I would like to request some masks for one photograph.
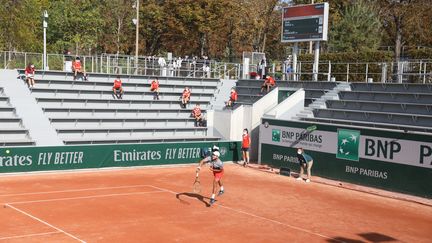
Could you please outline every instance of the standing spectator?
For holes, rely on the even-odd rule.
[[[243,131],[242,138],[242,146],[241,148],[243,157],[242,155],[242,158],[244,163],[243,166],[245,167],[248,165],[249,161],[249,151],[251,143],[251,139],[247,129],[246,127]]]
[[[165,58],[161,57],[158,58],[158,63],[160,67],[160,75],[165,76],[166,76],[166,70],[165,66],[167,65]]]
[[[274,87],[275,85],[275,81],[273,77],[269,76],[267,76],[262,86],[261,85],[261,89],[260,94],[262,94],[264,89],[266,89],[267,93],[270,91],[271,87]]]
[[[292,76],[293,70],[291,66],[291,64],[289,64],[286,69],[286,79],[288,80],[292,80]]]
[[[200,104],[196,104],[196,105],[192,111],[192,115],[195,119],[195,127],[201,126],[201,123],[203,119],[202,113],[200,108]]]
[[[231,108],[235,105],[236,100],[237,102],[238,96],[238,95],[235,89],[233,87],[231,90],[230,97],[226,105],[228,109],[228,107],[232,107]]]
[[[76,80],[77,76],[77,74],[82,74],[84,80],[88,80],[86,73],[83,67],[79,57],[76,57],[75,61],[73,62],[72,67],[74,74],[74,80]]]
[[[114,84],[112,89],[113,91],[113,95],[114,99],[116,96],[118,99],[122,99],[122,98],[124,91],[122,87],[122,79],[121,81],[119,74],[114,81]]]
[[[184,87],[186,88],[184,89],[181,97],[182,107],[185,108],[186,108],[186,106],[189,102],[190,100],[191,92],[189,88],[188,87]]]
[[[157,77],[156,76],[155,81],[154,79],[151,83],[151,86],[150,91],[153,92],[153,99],[155,100],[159,100],[159,81]]]
[[[299,180],[303,180],[302,175],[304,172],[305,169],[307,172],[307,177],[306,182],[310,182],[311,176],[311,170],[313,163],[313,158],[309,155],[304,153],[304,152],[303,148],[298,148],[297,151],[297,156],[300,166],[300,173],[298,178],[296,179]]]
[[[259,65],[259,69],[258,71],[261,77],[265,78],[266,76],[266,70],[267,64],[265,56],[264,56],[260,62]]]
[[[203,70],[204,74],[203,75],[204,78],[211,78],[210,66],[206,65],[204,65]]]
[[[285,76],[285,80],[291,80],[293,79],[292,75],[294,70],[293,71],[292,60],[292,55],[289,55],[284,62],[285,70],[284,69]]]
[[[177,68],[181,69],[183,60],[182,59],[181,57],[178,57],[176,61],[177,65]]]
[[[25,71],[25,75],[27,84],[29,88],[32,87],[30,88],[34,87],[35,82],[34,78],[35,72],[35,68],[33,64],[29,63],[26,68]]]

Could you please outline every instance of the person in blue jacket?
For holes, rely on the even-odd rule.
[[[313,158],[309,155],[304,153],[304,152],[303,148],[298,148],[297,151],[297,156],[300,166],[300,173],[298,178],[296,179],[299,180],[303,180],[302,175],[304,172],[305,169],[307,172],[307,177],[306,182],[310,182],[311,176],[311,170],[313,163]]]

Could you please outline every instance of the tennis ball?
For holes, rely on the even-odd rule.
[[[7,150],[5,151],[7,155],[8,154],[10,153],[10,150]]]

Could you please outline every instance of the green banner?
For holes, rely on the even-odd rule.
[[[360,131],[353,130],[339,129],[338,130],[338,147],[336,153],[336,157],[342,159],[352,160],[355,161],[359,161],[359,149],[360,135]]]
[[[432,199],[432,140],[430,135],[414,134],[368,129],[362,129],[345,126],[315,124],[300,122],[263,119],[263,123],[260,127],[260,162],[277,167],[288,167],[295,171],[299,170],[298,162],[296,154],[296,148],[300,147],[304,148],[306,153],[312,156],[314,160],[311,174],[332,179],[420,196]],[[306,129],[313,125],[317,128],[312,131]]]
[[[134,166],[156,165],[175,164],[196,163],[200,160],[201,150],[206,149],[215,145],[219,146],[222,161],[239,161],[239,153],[240,143],[236,141],[224,141],[222,142],[169,143],[147,144],[104,145],[72,146],[44,147],[18,147],[14,148],[10,147],[0,149],[0,173],[13,172],[22,172],[77,169]]]

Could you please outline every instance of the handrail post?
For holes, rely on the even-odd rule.
[[[346,78],[346,82],[349,82],[349,63],[347,63],[347,71]]]
[[[366,63],[365,77],[365,82],[368,82],[368,63]]]

